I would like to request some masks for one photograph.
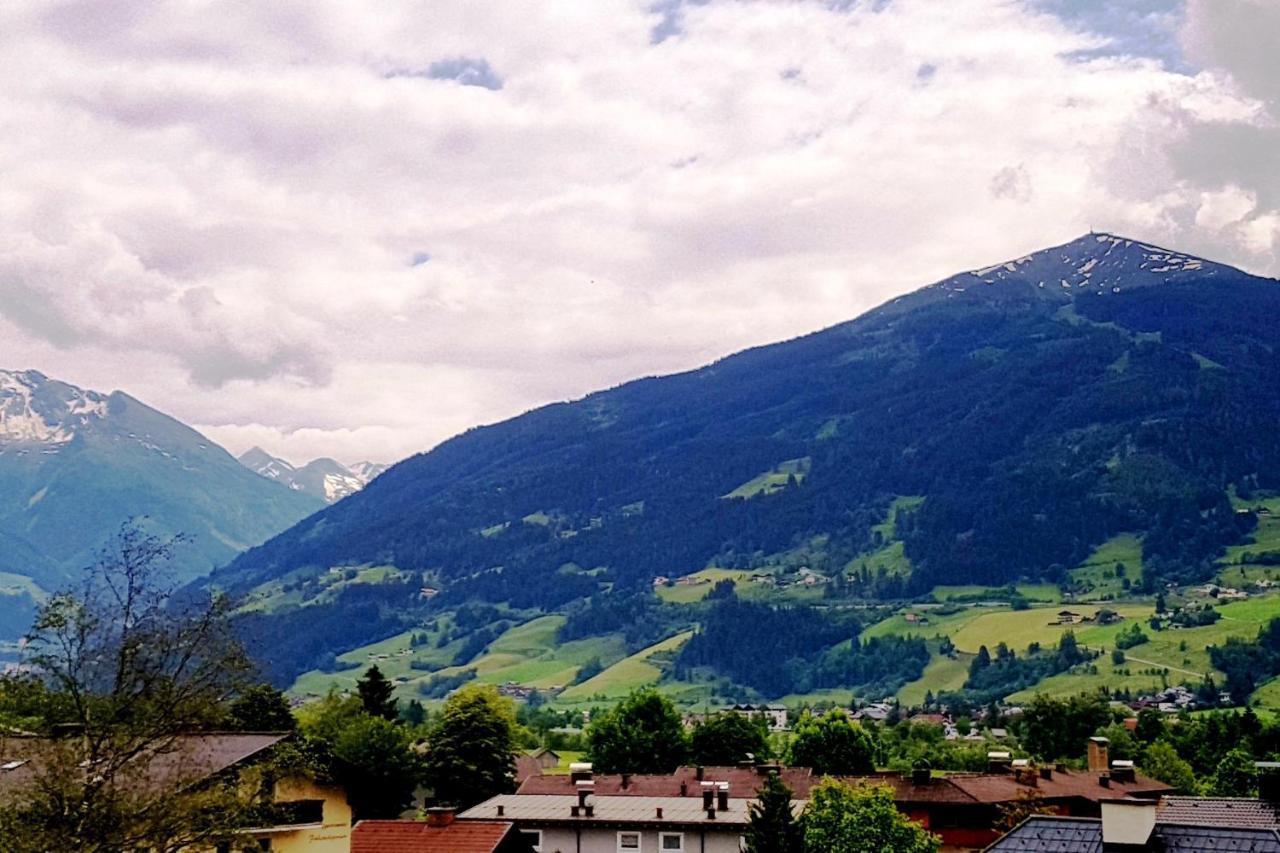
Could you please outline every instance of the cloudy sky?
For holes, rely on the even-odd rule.
[[[287,458],[398,459],[465,429],[642,375],[686,369],[752,344],[782,339],[847,319],[899,293],[947,275],[1065,241],[1093,228],[1128,234],[1276,276],[1280,267],[1280,3],[1275,0],[768,0],[501,0],[215,2],[211,0],[6,0],[0,7],[0,367],[34,369],[96,390],[122,389],[194,425],[236,453],[256,443]]]

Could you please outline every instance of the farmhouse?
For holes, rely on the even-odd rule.
[[[766,718],[771,731],[781,731],[787,729],[788,719],[788,712],[786,706],[775,704],[735,704],[729,710],[748,717],[760,716]]]

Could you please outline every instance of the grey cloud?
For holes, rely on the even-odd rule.
[[[0,316],[39,339],[63,349],[71,347],[83,341],[83,335],[63,317],[53,304],[48,293],[22,283],[5,274],[0,280]]]
[[[1181,42],[1187,53],[1202,65],[1226,70],[1249,94],[1272,103],[1273,107],[1280,103],[1280,4],[1270,0],[1189,0],[1186,22],[1181,34]]]
[[[990,191],[993,197],[1000,199],[1005,199],[1022,202],[1030,200],[1032,193],[1030,177],[1025,165],[1020,164],[1016,166],[1006,166],[999,170],[992,178],[990,184]]]

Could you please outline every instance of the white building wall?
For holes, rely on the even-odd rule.
[[[580,847],[578,837],[573,828],[543,828],[540,853],[619,853],[618,830],[592,827],[584,827],[581,832]],[[683,853],[741,853],[741,835],[735,830],[713,829],[705,832],[683,831]],[[674,853],[659,847],[659,830],[640,830],[641,846],[638,853]],[[667,830],[666,832],[679,832],[679,830]],[[629,849],[624,853],[635,853]]]

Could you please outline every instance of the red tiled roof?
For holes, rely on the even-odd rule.
[[[1036,778],[1034,786],[1022,783],[1011,773],[953,774],[931,778],[927,784],[915,784],[901,773],[889,772],[844,779],[852,784],[889,786],[899,803],[974,803],[997,804],[1032,797],[1049,800],[1080,799],[1095,800],[1160,794],[1173,791],[1168,785],[1140,776],[1132,782],[1111,779],[1108,787],[1103,787],[1095,773],[1054,770],[1049,779]],[[731,797],[752,797],[764,780],[756,769],[732,767],[705,767],[700,780],[695,768],[683,767],[668,775],[631,775],[624,786],[621,774],[594,775],[594,793],[599,796],[700,797],[702,781],[729,782]],[[541,775],[529,777],[519,787],[518,794],[566,795],[575,793],[575,784],[568,775]],[[807,768],[783,767],[779,773],[797,799],[808,799],[812,787],[822,779]]]
[[[1161,799],[1158,810],[1158,819],[1166,823],[1244,828],[1277,828],[1280,824],[1280,815],[1275,804],[1262,799],[1244,798],[1223,798],[1180,796],[1168,796]]]
[[[505,821],[481,821],[477,820],[457,821],[443,827],[431,826],[422,821],[404,820],[364,820],[357,823],[351,834],[351,853],[494,853],[513,830],[513,824]]]
[[[701,781],[729,782],[731,797],[751,798],[764,781],[764,776],[754,768],[726,767],[705,767],[699,780],[697,768],[681,767],[671,774],[654,775],[644,774],[629,775],[625,781],[622,774],[598,774],[593,777],[594,793],[600,796],[627,796],[678,797],[683,795],[693,797],[701,796]],[[569,775],[536,775],[528,778],[519,786],[517,794],[563,795],[576,793],[576,785]],[[792,789],[795,798],[806,799],[810,789],[817,780],[809,768],[787,767],[780,770],[781,779]]]

